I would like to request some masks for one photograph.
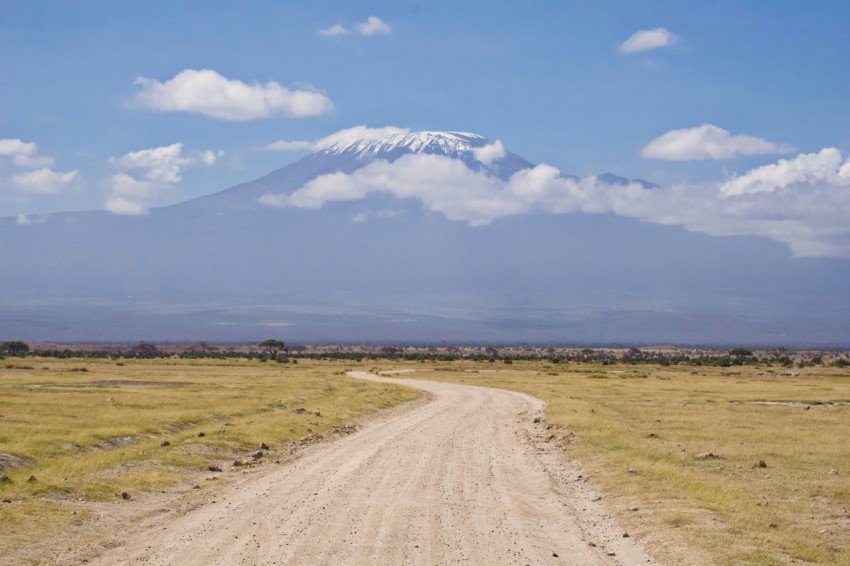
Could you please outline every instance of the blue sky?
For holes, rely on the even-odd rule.
[[[535,163],[548,163],[564,172],[582,176],[609,171],[628,177],[640,177],[662,184],[721,182],[776,161],[835,147],[845,159],[850,151],[850,3],[844,2],[365,2],[42,2],[6,3],[0,24],[0,216],[29,215],[65,210],[104,208],[117,175],[151,174],[148,150],[183,145],[168,154],[168,170],[156,169],[165,189],[152,190],[144,204],[150,207],[213,192],[258,177],[306,153],[266,151],[265,146],[279,140],[316,140],[354,125],[476,132],[504,143],[505,147]],[[213,70],[222,80],[267,85],[317,95],[318,106],[299,117],[277,113],[245,119],[224,119],[194,110],[169,110],[167,103],[141,100],[146,85],[163,85],[186,71]],[[726,150],[706,158],[676,137],[652,157],[645,156],[648,144],[675,129],[719,137]],[[627,53],[622,45],[637,32],[664,29],[663,44]],[[334,25],[348,34],[320,34]],[[376,26],[357,29],[372,17],[379,18]],[[692,130],[707,124],[714,130]]]

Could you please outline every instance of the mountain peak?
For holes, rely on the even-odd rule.
[[[334,155],[347,153],[365,157],[380,154],[409,153],[429,153],[453,156],[488,144],[488,140],[482,136],[473,133],[440,131],[425,131],[411,132],[402,130],[388,131],[388,135],[379,137],[362,137],[354,135],[329,139],[329,143],[320,149],[319,153]]]

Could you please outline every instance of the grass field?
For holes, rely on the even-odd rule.
[[[296,365],[232,360],[216,361],[154,360],[146,361],[23,359],[8,358],[0,363],[0,452],[27,459],[23,467],[3,469],[9,481],[0,481],[0,505],[0,556],[20,556],[21,549],[85,522],[87,504],[120,507],[124,491],[135,500],[160,489],[176,490],[191,498],[193,482],[216,462],[230,472],[234,459],[247,460],[263,441],[272,447],[263,458],[272,459],[284,454],[292,444],[326,433],[360,415],[416,397],[415,391],[345,378],[344,369],[415,368],[409,376],[525,391],[547,402],[546,423],[551,426],[552,441],[561,443],[633,535],[645,541],[663,561],[676,565],[697,554],[711,564],[850,564],[850,374],[850,368],[809,367],[798,369],[755,367],[716,368],[680,366],[520,363],[478,363],[302,362]]]
[[[547,401],[546,420],[568,456],[579,461],[589,477],[633,534],[647,540],[659,556],[674,564],[689,563],[676,549],[690,546],[706,557],[706,563],[775,565],[791,563],[850,564],[850,404],[850,373],[847,369],[812,367],[789,371],[783,368],[724,368],[528,363],[506,365],[499,363],[419,365],[421,371],[408,376],[506,388],[528,393]]]
[[[0,482],[0,519],[0,557],[35,541],[42,541],[81,519],[74,506],[81,502],[120,502],[123,492],[135,500],[146,492],[181,486],[189,491],[199,472],[217,463],[228,472],[235,460],[253,461],[251,456],[264,442],[271,448],[263,457],[270,460],[285,454],[292,444],[324,435],[358,416],[417,397],[415,390],[346,378],[341,362],[282,364],[230,360],[210,362],[173,360],[128,361],[30,358],[0,360],[0,454],[22,459],[23,467],[8,467],[0,472],[6,479]]]

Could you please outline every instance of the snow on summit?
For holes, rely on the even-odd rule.
[[[361,156],[396,153],[428,153],[452,156],[456,156],[487,145],[489,141],[479,134],[460,132],[426,131],[412,132],[396,128],[383,128],[379,130],[352,128],[324,139],[318,144],[320,153],[335,155],[346,153],[351,153]]]

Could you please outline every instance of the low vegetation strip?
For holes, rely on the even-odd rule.
[[[84,372],[79,359],[28,358],[29,371],[0,367],[0,482],[0,554],[16,562],[40,561],[49,556],[51,541],[60,531],[77,532],[83,538],[97,537],[86,520],[92,504],[120,505],[143,498],[145,493],[169,489],[187,492],[231,471],[283,456],[298,446],[345,429],[354,417],[418,397],[419,391],[391,385],[351,380],[345,376],[342,363],[267,364],[256,360],[134,360],[86,359]]]
[[[408,376],[524,391],[546,401],[545,425],[550,428],[549,441],[560,443],[569,457],[578,460],[585,471],[582,482],[590,478],[628,526],[630,533],[649,543],[663,563],[691,563],[681,549],[698,549],[714,564],[782,565],[791,563],[850,564],[850,440],[850,406],[834,401],[850,399],[850,372],[844,367],[805,367],[788,376],[774,374],[764,366],[729,369],[703,366],[669,366],[528,362],[510,364],[458,362],[433,366],[421,364]],[[416,366],[384,366],[388,370]]]

